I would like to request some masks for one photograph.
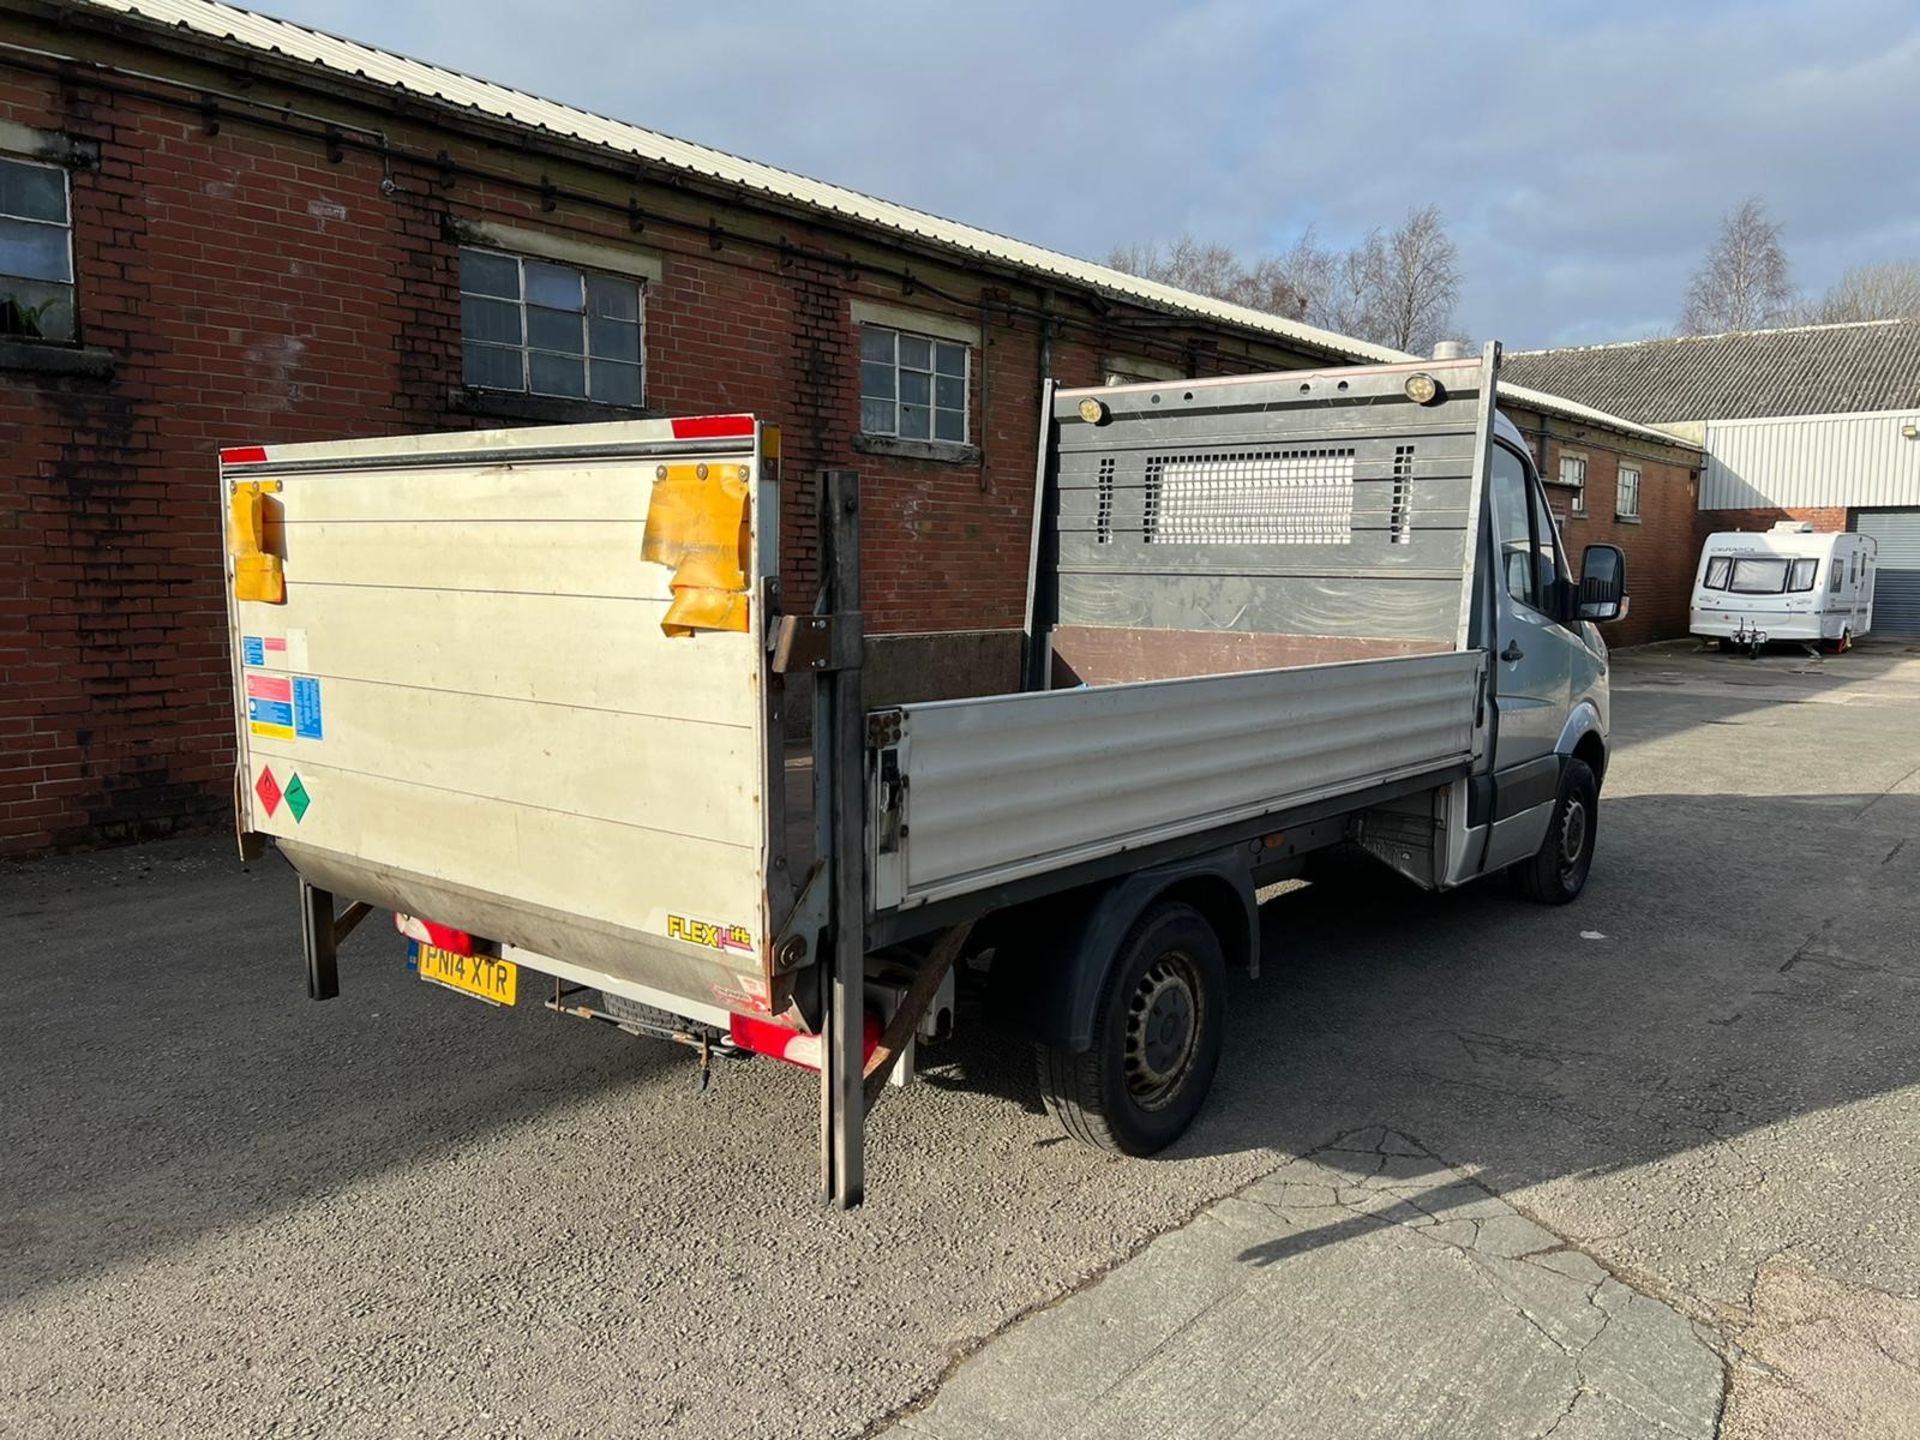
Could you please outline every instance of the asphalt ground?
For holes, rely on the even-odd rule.
[[[226,842],[185,840],[0,869],[0,1435],[854,1435],[894,1425],[960,1433],[971,1415],[1078,1380],[1093,1409],[1108,1394],[1098,1350],[1047,1338],[1087,1308],[1151,1325],[1168,1287],[1137,1282],[1223,1218],[1310,1192],[1366,1148],[1420,1157],[1405,1197],[1466,1185],[1551,1241],[1566,1275],[1617,1309],[1645,1304],[1652,1356],[1703,1347],[1712,1363],[1671,1380],[1691,1425],[1731,1435],[1920,1434],[1920,724],[1920,650],[1880,642],[1833,660],[1731,658],[1662,646],[1620,657],[1598,856],[1587,895],[1562,910],[1530,906],[1494,884],[1433,898],[1394,882],[1292,888],[1264,905],[1265,975],[1233,980],[1229,1042],[1212,1101],[1191,1134],[1163,1159],[1124,1161],[1062,1140],[1040,1109],[1025,1048],[985,1026],[964,1026],[918,1085],[886,1094],[870,1128],[868,1205],[848,1216],[817,1205],[813,1077],[766,1061],[724,1066],[702,1094],[686,1052],[522,1006],[499,1012],[416,981],[391,930],[370,921],[345,947],[339,1000],[305,1001],[292,876],[276,859],[243,868]],[[1230,1252],[1258,1287],[1194,1248],[1194,1262],[1242,1289],[1234,1323],[1271,1369],[1306,1360],[1306,1330],[1330,1314],[1377,1343],[1313,1350],[1315,1385],[1235,1410],[1231,1366],[1201,1396],[1247,1434],[1316,1434],[1327,1394],[1347,1394],[1352,1424],[1454,1425],[1462,1396],[1521,1353],[1457,1292],[1396,1283],[1417,1252],[1366,1215],[1290,1213]],[[1591,1374],[1562,1367],[1509,1388],[1558,1398],[1474,1421],[1484,1433],[1603,1431]],[[1429,1303],[1488,1346],[1391,1344],[1423,1329]]]

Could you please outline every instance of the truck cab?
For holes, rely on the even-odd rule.
[[[1482,784],[1492,826],[1481,870],[1519,863],[1540,853],[1570,761],[1586,772],[1574,782],[1571,813],[1562,815],[1556,862],[1538,870],[1542,898],[1550,887],[1576,894],[1590,860],[1591,809],[1605,773],[1609,730],[1608,651],[1597,625],[1625,615],[1624,563],[1614,546],[1589,546],[1576,582],[1531,455],[1517,427],[1500,414],[1488,471],[1488,526],[1494,557],[1483,578],[1491,622],[1476,636],[1493,658],[1491,686],[1496,709],[1492,764]]]

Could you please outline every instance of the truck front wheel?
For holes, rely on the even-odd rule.
[[[1070,1136],[1093,1145],[1139,1157],[1159,1151],[1183,1134],[1204,1101],[1217,1066],[1221,1044],[1225,966],[1221,943],[1209,922],[1192,905],[1162,901],[1142,914],[1116,952],[1094,1012],[1092,1046],[1083,1053],[1045,1043],[1036,1047],[1040,1088],[1047,1110]]]
[[[1510,873],[1522,894],[1538,902],[1555,905],[1568,903],[1582,893],[1590,871],[1597,834],[1598,785],[1591,768],[1582,760],[1569,758],[1563,767],[1555,806],[1545,839],[1535,856],[1513,866]]]

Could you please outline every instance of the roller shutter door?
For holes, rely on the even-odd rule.
[[[1872,628],[1875,633],[1920,635],[1920,509],[1864,510],[1855,512],[1854,529],[1875,539],[1878,545]]]

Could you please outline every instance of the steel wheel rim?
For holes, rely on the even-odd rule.
[[[1566,805],[1560,829],[1559,858],[1562,877],[1570,876],[1576,872],[1583,856],[1589,831],[1587,808],[1582,800],[1571,797]]]
[[[1170,951],[1156,959],[1144,974],[1128,1002],[1123,1070],[1129,1093],[1143,1109],[1162,1108],[1179,1092],[1198,1053],[1202,1014],[1197,973],[1191,959],[1182,952]]]

